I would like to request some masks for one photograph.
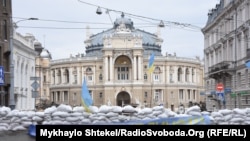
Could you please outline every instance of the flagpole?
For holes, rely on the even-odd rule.
[[[151,95],[150,104],[150,109],[152,105],[151,104],[152,104],[153,96],[153,90],[152,89],[153,83],[152,79],[153,81],[152,74],[153,73],[150,73],[151,81]]]

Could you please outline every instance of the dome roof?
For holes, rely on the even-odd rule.
[[[103,40],[103,39],[106,35],[110,35],[118,33],[125,33],[130,34],[134,36],[140,35],[142,38],[142,46],[144,50],[144,55],[147,55],[153,52],[157,56],[162,56],[161,51],[161,43],[164,41],[155,34],[150,33],[146,31],[134,28],[133,22],[131,19],[125,18],[124,13],[122,13],[121,17],[115,20],[113,27],[107,30],[90,36],[85,42],[86,44],[87,42],[85,49],[86,47],[85,53],[86,51],[86,56],[102,56],[102,49],[104,45]]]
[[[134,29],[133,25],[133,21],[131,19],[125,18],[124,17],[124,13],[122,13],[121,18],[116,19],[116,21],[114,23],[114,28],[116,29],[118,27],[122,24],[124,24],[126,28],[129,28],[130,30]]]
[[[40,54],[41,57],[44,58],[50,58],[50,53],[47,51],[49,50],[43,49],[41,53]]]

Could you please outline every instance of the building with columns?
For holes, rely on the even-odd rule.
[[[22,110],[34,110],[35,106],[35,99],[32,95],[32,91],[30,77],[34,76],[35,74],[35,58],[37,54],[35,51],[34,46],[36,43],[35,37],[31,34],[22,35],[19,33],[14,31],[13,35],[14,39],[13,44],[13,51],[14,69],[15,67],[14,74],[14,85],[15,105],[15,109]]]
[[[207,104],[207,108],[211,109],[215,108],[217,109],[226,108],[230,109],[235,108],[244,108],[250,106],[250,73],[248,69],[245,65],[246,61],[250,59],[249,31],[250,19],[250,0],[220,0],[220,3],[216,4],[215,8],[209,11],[207,23],[202,30],[204,35],[205,71],[205,89]],[[223,90],[218,92],[218,84],[223,84]],[[225,97],[225,100],[221,99],[218,93],[223,93]]]
[[[121,17],[116,19],[112,28],[96,34],[92,35],[87,34],[87,39],[85,40],[86,54],[80,54],[63,59],[51,60],[50,63],[49,73],[43,73],[42,79],[46,77],[46,83],[50,83],[49,92],[51,101],[58,104],[62,103],[77,106],[81,105],[81,89],[84,78],[86,79],[89,91],[93,99],[94,106],[100,106],[104,104],[122,106],[127,105],[151,107],[158,105],[163,105],[174,110],[182,104],[187,107],[190,103],[199,103],[204,100],[203,91],[204,93],[204,85],[203,81],[204,75],[204,66],[203,61],[199,57],[193,58],[189,58],[179,57],[175,54],[167,54],[163,55],[161,54],[163,40],[159,35],[151,33],[135,28],[132,20],[127,18],[122,13]],[[154,53],[155,57],[154,64],[155,68],[151,75],[148,71],[148,63],[151,53]],[[43,84],[45,80],[41,80]]]

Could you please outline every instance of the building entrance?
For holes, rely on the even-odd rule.
[[[117,96],[117,100],[115,101],[117,101],[117,105],[120,106],[122,106],[129,105],[131,101],[130,98],[130,96],[127,92],[123,91],[124,92],[120,92]]]

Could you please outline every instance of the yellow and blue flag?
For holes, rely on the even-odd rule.
[[[89,105],[90,107],[93,103],[93,101],[90,94],[87,86],[87,81],[86,83],[85,77],[83,82],[82,89],[82,94],[81,92],[82,103],[87,112],[90,112]]]
[[[152,53],[149,59],[149,63],[148,65],[149,71],[148,69],[149,73],[152,73],[154,70],[154,53]]]

